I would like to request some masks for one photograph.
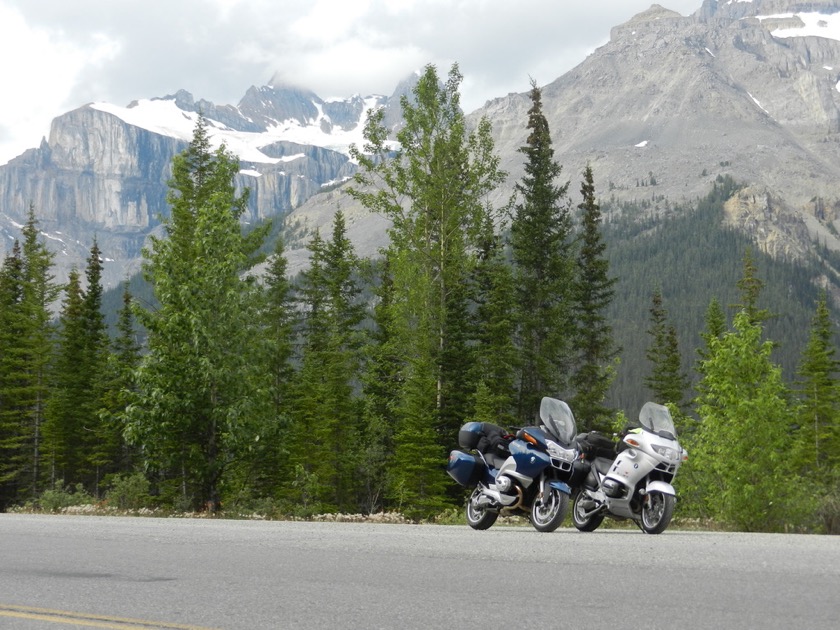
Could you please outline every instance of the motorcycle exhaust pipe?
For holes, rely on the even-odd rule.
[[[483,493],[478,500],[479,506],[484,507],[501,505],[503,507],[513,509],[517,509],[522,506],[523,496],[523,492],[519,486],[513,486],[516,491],[516,496],[507,495],[503,495],[498,491],[489,489],[485,489]]]

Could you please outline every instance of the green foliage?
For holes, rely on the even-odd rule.
[[[76,484],[75,487],[65,484],[63,480],[59,479],[55,483],[52,488],[48,488],[41,493],[36,502],[39,509],[45,512],[55,513],[69,507],[93,504],[96,500],[86,491],[81,483]]]
[[[105,494],[105,499],[110,506],[123,510],[137,510],[150,507],[152,503],[150,492],[151,487],[147,478],[141,473],[133,473],[129,474],[119,474],[112,477],[108,484],[108,489]]]
[[[684,398],[688,383],[688,379],[682,371],[680,354],[675,327],[669,324],[667,311],[664,307],[660,289],[656,288],[653,293],[650,311],[650,327],[647,331],[651,338],[651,343],[645,355],[652,366],[650,375],[645,378],[645,384],[653,394],[653,400],[662,404],[672,403],[678,408],[684,407]]]
[[[601,430],[608,424],[611,410],[603,404],[615,373],[613,363],[620,351],[614,346],[612,328],[607,318],[607,310],[614,296],[614,286],[618,279],[610,277],[609,262],[606,256],[606,246],[601,233],[601,216],[600,207],[595,199],[592,167],[587,165],[581,187],[582,202],[578,207],[582,214],[580,244],[577,255],[573,303],[576,330],[575,343],[577,354],[576,364],[570,381],[574,392],[571,403],[582,429]]]
[[[233,182],[239,162],[222,147],[211,152],[205,123],[201,119],[188,149],[174,159],[170,197],[171,217],[164,221],[166,237],[152,237],[144,270],[155,291],[160,307],[153,311],[139,309],[136,314],[149,333],[149,350],[136,373],[137,397],[127,410],[127,434],[133,443],[142,445],[147,464],[167,479],[180,478],[181,497],[193,506],[217,510],[221,502],[221,488],[227,467],[253,439],[267,405],[266,374],[252,359],[257,353],[258,294],[254,282],[242,276],[259,244],[258,239],[243,236],[239,220],[247,201],[247,194],[236,197]]]
[[[519,150],[525,155],[525,175],[515,187],[520,198],[514,209],[510,236],[517,293],[517,339],[521,355],[521,369],[519,379],[518,418],[529,422],[538,411],[540,399],[546,395],[558,396],[566,389],[572,360],[571,343],[575,336],[571,308],[574,283],[574,256],[571,249],[572,220],[567,192],[569,183],[557,185],[562,168],[555,160],[548,124],[542,110],[541,91],[532,80],[527,144]]]
[[[700,424],[689,445],[691,464],[701,475],[703,506],[709,515],[747,531],[780,531],[802,519],[802,514],[794,510],[792,498],[799,492],[791,481],[795,476],[792,464],[790,432],[797,409],[789,403],[789,396],[779,368],[771,362],[772,342],[760,341],[763,332],[760,323],[753,322],[749,312],[744,310],[736,314],[732,331],[711,340],[709,358],[704,361],[704,374],[697,406]]]
[[[395,400],[394,463],[389,468],[389,496],[412,501],[420,514],[439,507],[441,482],[442,442],[451,440],[462,420],[474,387],[461,368],[469,333],[466,285],[477,260],[475,253],[490,209],[486,198],[504,178],[494,151],[489,121],[481,119],[474,131],[468,132],[458,92],[462,77],[455,64],[443,86],[434,66],[428,65],[413,91],[413,98],[404,97],[401,101],[405,125],[396,135],[401,149],[392,157],[381,110],[369,119],[365,130],[366,146],[351,151],[361,168],[350,193],[367,208],[391,219],[389,265],[393,286],[387,321],[390,340],[404,351],[400,390]]]

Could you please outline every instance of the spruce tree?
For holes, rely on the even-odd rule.
[[[803,352],[798,371],[798,394],[802,404],[800,420],[800,440],[802,448],[802,462],[806,470],[836,470],[840,463],[840,375],[840,362],[835,358],[834,333],[827,302],[826,292],[822,291],[817,302],[808,343]]]
[[[651,364],[651,373],[644,379],[645,384],[651,391],[654,401],[663,404],[670,403],[681,409],[684,405],[685,392],[688,386],[688,380],[681,367],[681,360],[675,327],[668,322],[668,313],[664,307],[661,289],[657,286],[652,293],[652,305],[650,309],[650,327],[647,332],[652,339],[645,355]]]
[[[139,455],[136,448],[128,445],[123,438],[125,417],[125,410],[136,393],[134,385],[134,373],[140,362],[140,354],[141,348],[134,316],[133,299],[127,280],[123,286],[122,305],[117,315],[116,334],[112,341],[105,366],[102,392],[99,400],[98,423],[100,433],[96,451],[102,465],[108,464],[110,471],[123,474],[134,472],[140,465]]]
[[[363,511],[373,512],[383,508],[387,486],[386,465],[394,453],[394,430],[396,423],[396,407],[399,395],[401,375],[404,364],[404,354],[392,335],[394,327],[391,321],[394,286],[390,271],[390,263],[387,254],[380,262],[379,283],[375,288],[375,303],[372,315],[372,329],[368,334],[368,342],[364,345],[365,365],[362,381],[364,403],[360,472]]]
[[[571,251],[571,223],[570,205],[567,195],[569,183],[558,184],[562,168],[555,160],[548,122],[543,114],[540,88],[532,80],[531,101],[527,126],[529,133],[526,145],[519,150],[526,156],[525,174],[516,187],[519,197],[511,226],[511,243],[517,290],[517,336],[521,354],[518,413],[521,421],[531,421],[537,412],[542,396],[565,396],[571,367],[571,341],[574,337],[572,311],[574,258]]]
[[[23,326],[16,351],[20,353],[16,398],[13,408],[18,414],[24,433],[29,462],[20,470],[21,477],[27,478],[32,498],[38,496],[49,469],[45,472],[42,459],[43,426],[46,419],[46,408],[50,390],[50,365],[54,351],[54,336],[51,308],[60,295],[61,289],[52,272],[54,256],[41,239],[34,207],[30,205],[27,222],[23,229],[22,263],[23,280],[20,310]]]
[[[575,345],[577,352],[577,361],[572,378],[573,394],[571,406],[579,423],[588,430],[609,430],[611,410],[603,404],[614,375],[613,361],[620,351],[614,347],[611,327],[606,316],[606,312],[613,298],[616,279],[609,276],[609,262],[605,255],[606,245],[601,234],[601,209],[595,198],[594,178],[591,166],[586,166],[581,187],[582,202],[578,207],[581,212],[581,225],[580,246],[577,253],[573,300],[576,329]]]
[[[295,376],[294,364],[296,341],[296,311],[293,288],[287,274],[287,262],[283,237],[278,237],[265,273],[261,312],[262,364],[266,366],[266,373],[270,382],[271,408],[260,428],[258,438],[250,446],[247,456],[240,463],[241,484],[245,489],[244,494],[254,497],[266,497],[279,496],[279,490],[291,478],[293,469],[289,464],[288,433],[293,404],[292,389]]]
[[[86,358],[88,340],[85,331],[84,297],[78,271],[74,268],[70,273],[59,321],[58,346],[51,382],[51,390],[43,432],[45,453],[50,467],[50,480],[52,484],[61,481],[69,486],[81,483],[88,472],[85,459],[91,445],[89,437],[92,428],[89,424],[94,411],[90,398],[89,365]]]
[[[310,268],[304,273],[300,288],[303,302],[305,339],[299,381],[295,394],[296,406],[293,421],[290,459],[308,481],[307,495],[320,510],[357,510],[358,489],[355,485],[355,476],[360,455],[358,451],[361,428],[361,404],[354,392],[360,378],[360,324],[364,315],[356,279],[360,263],[347,236],[343,214],[339,210],[335,216],[331,241],[324,242],[317,234],[310,244],[311,256]]]
[[[22,414],[28,402],[21,387],[26,381],[25,369],[27,356],[23,342],[27,331],[28,320],[25,319],[22,308],[24,277],[22,253],[19,241],[15,241],[0,270],[0,510],[17,501],[27,489],[25,472],[31,455],[29,448],[29,427]]]
[[[474,274],[474,298],[475,304],[472,327],[474,331],[474,356],[471,380],[477,384],[471,407],[474,419],[504,425],[516,424],[516,376],[518,371],[519,354],[514,342],[516,303],[516,291],[511,267],[507,262],[501,237],[495,233],[493,224],[488,220],[485,225],[484,233]]]

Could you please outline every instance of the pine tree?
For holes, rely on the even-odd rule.
[[[664,307],[661,289],[656,287],[652,295],[652,305],[650,309],[650,327],[647,331],[651,338],[651,343],[645,355],[652,365],[650,376],[645,378],[645,384],[651,391],[655,402],[662,404],[670,403],[681,409],[684,405],[685,392],[688,386],[688,380],[681,367],[681,360],[675,327],[668,322],[668,313]]]
[[[743,275],[738,284],[738,288],[741,294],[741,303],[735,306],[739,309],[745,310],[752,323],[762,323],[772,316],[769,310],[757,308],[760,295],[764,286],[764,282],[758,277],[758,271],[752,251],[749,247],[744,254],[743,263]]]
[[[392,335],[394,327],[391,321],[394,288],[387,253],[381,262],[380,281],[375,290],[376,300],[372,316],[373,329],[369,333],[368,341],[364,346],[365,368],[362,378],[364,404],[360,472],[363,511],[374,512],[383,508],[387,485],[386,464],[394,453],[394,430],[396,423],[396,410],[404,361],[404,354]]]
[[[518,341],[522,357],[519,390],[518,416],[523,420],[531,420],[537,412],[541,398],[546,395],[561,396],[567,387],[571,361],[570,343],[574,336],[571,308],[574,264],[570,243],[572,224],[567,194],[569,183],[557,185],[563,168],[555,161],[548,123],[542,111],[541,91],[532,80],[531,98],[532,105],[529,111],[527,144],[519,150],[526,156],[525,174],[516,187],[521,201],[516,205],[511,228],[511,241],[517,290]]]
[[[310,244],[311,262],[309,270],[304,273],[301,289],[305,314],[304,323],[306,341],[303,352],[299,384],[295,395],[296,409],[293,420],[290,460],[303,470],[312,485],[307,490],[320,510],[357,509],[358,488],[354,484],[359,455],[358,451],[361,426],[361,404],[354,392],[360,377],[360,348],[361,334],[358,328],[364,316],[356,280],[359,264],[347,235],[343,213],[339,212],[334,217],[332,240],[325,242],[317,234]]]
[[[574,414],[583,427],[593,430],[608,430],[611,411],[603,402],[614,376],[613,362],[620,351],[614,347],[611,328],[606,316],[606,312],[613,298],[616,279],[609,277],[609,262],[605,255],[606,246],[600,231],[601,218],[600,207],[596,201],[592,169],[588,164],[584,171],[581,188],[582,202],[578,207],[582,214],[582,229],[574,285],[574,312],[576,327],[577,366],[571,378],[574,394],[571,403]]]
[[[26,479],[24,474],[31,455],[28,445],[29,427],[23,416],[26,401],[21,385],[26,382],[25,368],[26,356],[22,343],[26,334],[28,321],[24,317],[22,310],[24,276],[22,253],[19,241],[15,241],[0,270],[0,511],[16,501],[22,496]]]
[[[503,425],[516,424],[516,390],[515,383],[518,370],[519,353],[514,343],[516,302],[516,291],[511,267],[506,260],[502,239],[495,233],[493,224],[488,220],[485,225],[485,230],[473,281],[475,306],[472,326],[475,336],[473,343],[475,349],[471,380],[477,384],[471,407],[474,418]]]
[[[88,472],[85,457],[90,447],[89,433],[92,429],[89,425],[93,412],[90,397],[89,364],[86,356],[88,341],[85,331],[84,297],[78,271],[74,268],[70,273],[60,317],[60,327],[58,337],[58,349],[53,369],[51,393],[47,408],[46,420],[43,428],[44,452],[49,458],[51,485],[59,481],[69,485],[81,483]]]
[[[30,205],[27,222],[23,229],[22,261],[23,265],[23,287],[20,304],[20,310],[23,326],[16,351],[20,353],[19,369],[16,374],[17,384],[16,400],[13,407],[19,415],[30,460],[20,469],[20,476],[28,481],[32,498],[39,495],[45,473],[42,460],[42,434],[46,416],[46,408],[50,390],[49,369],[54,350],[51,307],[60,294],[61,288],[56,282],[52,270],[54,255],[41,240],[34,208]]]
[[[108,354],[104,372],[102,393],[99,400],[98,423],[100,434],[96,452],[102,465],[109,464],[109,469],[117,473],[131,473],[139,466],[140,460],[136,449],[126,444],[123,435],[125,427],[125,410],[136,393],[134,385],[134,373],[139,365],[141,348],[134,319],[133,298],[129,289],[129,283],[125,281],[122,296],[122,306],[117,314],[116,335],[111,342],[111,350]]]
[[[800,437],[803,449],[803,465],[811,470],[836,470],[840,463],[840,381],[838,377],[840,362],[835,357],[836,352],[833,342],[834,336],[825,290],[818,300],[808,343],[803,352],[798,371],[798,394],[802,402],[800,428]]]
[[[245,493],[254,497],[265,497],[278,496],[279,490],[292,476],[293,467],[289,464],[288,439],[289,424],[293,405],[292,388],[295,376],[293,361],[295,357],[296,311],[292,286],[287,275],[287,262],[283,238],[279,236],[265,272],[261,314],[262,326],[261,332],[263,357],[260,362],[266,366],[266,373],[270,381],[271,409],[259,431],[258,438],[250,446],[247,456],[240,463],[241,483]]]
[[[237,196],[234,183],[239,161],[222,146],[211,152],[206,120],[199,118],[189,148],[174,158],[169,197],[171,216],[164,221],[166,237],[154,237],[145,252],[144,272],[160,305],[156,311],[138,310],[139,321],[148,331],[148,350],[137,372],[137,401],[129,407],[128,435],[143,451],[150,465],[164,480],[164,494],[180,505],[216,511],[220,506],[227,468],[255,438],[268,405],[266,371],[258,362],[258,291],[252,279],[241,275],[253,260],[262,231],[243,236],[240,218],[247,204],[247,190]]]

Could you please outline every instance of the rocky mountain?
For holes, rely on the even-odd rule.
[[[816,243],[840,249],[840,0],[704,0],[695,13],[686,17],[657,4],[612,29],[609,40],[570,71],[543,86],[543,106],[553,134],[555,153],[576,198],[581,173],[587,162],[593,166],[597,193],[602,200],[649,201],[653,213],[669,204],[706,195],[718,175],[729,175],[747,186],[728,208],[727,221],[749,233],[760,247],[780,257],[810,257]],[[13,235],[33,201],[44,229],[67,251],[65,266],[83,260],[94,233],[112,264],[106,280],[114,283],[139,266],[139,247],[166,209],[165,195],[171,157],[186,145],[199,110],[211,121],[214,137],[228,145],[243,160],[238,184],[252,188],[250,221],[285,213],[290,234],[301,239],[289,251],[291,271],[305,264],[304,239],[314,229],[328,224],[339,205],[348,217],[348,230],[363,255],[372,254],[386,242],[385,221],[358,208],[339,184],[354,171],[346,146],[360,141],[364,113],[370,106],[385,106],[390,126],[399,124],[399,96],[410,92],[412,81],[399,85],[392,96],[326,101],[307,91],[272,80],[267,86],[250,88],[237,106],[217,106],[183,92],[122,107],[92,103],[55,119],[48,140],[0,168],[0,228]],[[492,100],[468,116],[473,122],[486,115],[492,123],[496,146],[509,177],[497,199],[507,200],[521,174],[529,98],[525,90]]]
[[[1,247],[8,247],[18,235],[32,203],[42,230],[56,253],[57,277],[64,278],[72,266],[82,267],[95,235],[106,258],[103,283],[111,287],[140,268],[142,243],[160,226],[160,217],[169,213],[166,198],[173,157],[187,146],[200,113],[208,120],[211,140],[216,146],[222,142],[241,159],[237,185],[251,190],[247,222],[283,215],[319,193],[348,179],[356,170],[347,153],[351,143],[361,143],[365,118],[370,108],[386,108],[386,119],[397,125],[400,115],[399,96],[412,86],[411,78],[390,97],[376,96],[323,100],[312,92],[271,80],[266,86],[250,88],[237,106],[217,106],[182,91],[170,96],[134,102],[123,108],[105,103],[90,103],[54,119],[48,139],[0,168],[0,232],[5,233]]]
[[[812,254],[815,242],[840,250],[840,2],[833,0],[798,2],[794,0],[707,1],[692,15],[686,17],[657,4],[612,29],[609,42],[591,53],[580,65],[543,87],[543,105],[553,136],[556,159],[564,166],[563,176],[572,181],[570,192],[577,197],[582,172],[587,162],[593,166],[597,194],[602,200],[651,201],[654,213],[669,203],[695,199],[706,195],[719,175],[729,175],[748,186],[729,204],[727,221],[752,235],[759,247],[776,256],[799,260]],[[486,115],[492,122],[497,150],[509,175],[507,185],[498,191],[498,201],[508,199],[523,171],[523,158],[517,149],[525,144],[529,95],[524,91],[491,100],[469,116],[473,122]],[[314,198],[291,214],[290,220],[317,223],[327,215],[323,199]]]

